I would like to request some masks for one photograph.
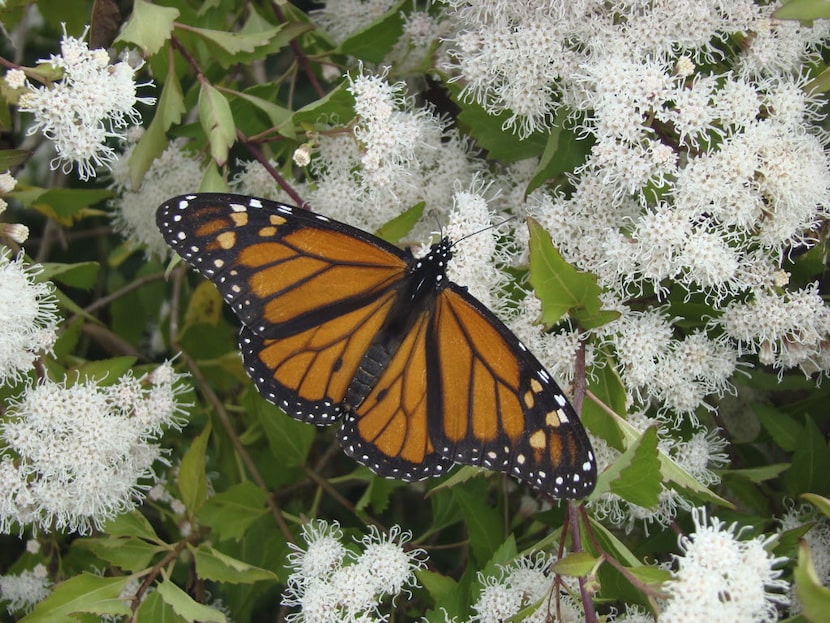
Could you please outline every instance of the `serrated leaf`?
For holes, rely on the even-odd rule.
[[[550,236],[539,223],[532,219],[527,219],[530,233],[530,282],[542,304],[542,322],[547,327],[553,326],[567,313],[578,322],[581,313],[591,317],[600,312],[602,303],[599,297],[601,290],[597,284],[596,274],[578,271],[566,262],[553,245]]]
[[[81,539],[75,542],[77,546],[88,549],[99,558],[124,570],[134,572],[147,568],[155,555],[166,550],[163,547],[151,544],[137,538],[100,537]]]
[[[84,216],[100,213],[91,209],[93,205],[113,196],[112,191],[96,189],[51,189],[37,194],[37,198],[30,204],[32,208],[68,227]],[[13,196],[20,197],[15,192]]]
[[[186,623],[186,620],[175,612],[171,606],[164,601],[161,595],[154,591],[146,595],[136,613],[135,623]]]
[[[98,263],[90,261],[73,264],[46,263],[42,264],[43,269],[38,278],[56,281],[65,285],[81,289],[90,289],[96,284],[98,273],[100,267]]]
[[[251,565],[227,555],[207,545],[202,545],[196,548],[190,547],[191,551],[194,555],[198,578],[233,584],[240,583],[252,583],[260,581],[277,581],[277,576],[271,571]]]
[[[164,601],[180,616],[189,622],[212,623],[226,623],[227,620],[224,614],[220,611],[197,602],[171,581],[167,580],[158,584],[157,591]]]
[[[155,5],[143,0],[135,0],[133,4],[133,13],[116,41],[132,43],[142,48],[149,57],[156,54],[170,37],[174,27],[174,23],[181,13],[175,8]]]
[[[73,619],[71,615],[77,613],[88,613],[102,615],[125,616],[130,614],[130,610],[126,603],[119,596],[131,580],[130,576],[104,577],[84,572],[57,585],[49,596],[35,606],[34,610],[20,620],[20,623],[64,623]]]
[[[210,527],[213,534],[220,540],[233,539],[238,540],[242,538],[250,525],[267,512],[265,507],[266,495],[263,491],[250,482],[243,482],[230,487],[225,491],[217,494],[208,499],[200,510],[198,516],[201,523]]]
[[[830,501],[827,497],[821,496],[811,493],[805,493],[800,496],[801,498],[817,507],[827,518],[830,518]]]
[[[653,508],[658,504],[662,483],[657,447],[657,435],[655,427],[649,427],[635,443],[629,445],[625,452],[607,469],[600,475],[600,479],[607,480],[609,491],[632,503],[647,508]],[[596,488],[600,490],[600,482]],[[606,488],[602,487],[603,493]]]
[[[274,26],[270,29],[259,32],[236,33],[232,32],[194,27],[190,26],[187,30],[204,39],[217,45],[225,51],[232,55],[242,52],[251,52],[260,46],[267,45],[271,39],[281,30],[282,26]]]
[[[420,569],[414,572],[420,583],[427,591],[435,603],[441,603],[447,595],[454,591],[458,585],[458,582],[452,578],[439,573],[424,569]]]
[[[235,96],[248,102],[264,112],[272,124],[276,128],[280,127],[284,124],[293,130],[292,126],[288,123],[294,113],[290,109],[283,107],[263,98],[244,92],[236,92]],[[292,130],[290,138],[294,138],[294,134]]]
[[[210,160],[206,166],[202,177],[200,181],[198,191],[201,192],[228,192],[228,187],[227,182],[220,172],[215,160]]]
[[[138,511],[135,510],[128,513],[124,513],[109,521],[105,524],[103,530],[105,533],[115,537],[124,536],[133,536],[145,539],[154,543],[162,543],[162,542],[145,516]]]
[[[224,166],[227,161],[229,148],[234,143],[236,136],[236,130],[230,106],[224,95],[210,84],[202,83],[200,89],[198,101],[198,108],[201,125],[207,135],[210,145],[211,156],[218,166]]]
[[[793,572],[796,590],[803,613],[811,622],[827,622],[830,610],[830,588],[824,587],[816,572],[812,559],[812,555],[806,542],[802,541],[799,545],[799,550],[797,564]]]
[[[578,577],[587,575],[595,566],[598,559],[587,552],[574,552],[556,561],[551,568],[555,573],[569,576]]]
[[[193,440],[190,447],[182,458],[177,478],[181,499],[187,509],[194,514],[201,508],[207,497],[208,486],[205,470],[205,459],[207,443],[211,433],[211,427],[209,423],[204,430]]]
[[[390,243],[395,243],[408,234],[421,217],[426,204],[423,202],[419,202],[385,224],[380,227],[374,234]]]

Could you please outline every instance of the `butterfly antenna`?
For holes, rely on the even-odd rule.
[[[458,239],[452,242],[452,247],[464,240],[471,237],[492,229],[497,229],[501,227],[505,224],[518,218],[518,217],[514,215],[509,217],[508,217],[498,223],[490,225],[465,235]]]

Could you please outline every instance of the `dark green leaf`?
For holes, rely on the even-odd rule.
[[[101,559],[127,571],[136,572],[147,568],[155,555],[166,550],[163,547],[151,544],[137,538],[100,537],[77,540],[76,545],[88,549]]]
[[[751,407],[760,421],[762,426],[770,435],[779,447],[787,451],[792,452],[796,447],[798,439],[802,431],[802,426],[792,418],[768,404],[754,403]]]
[[[203,544],[197,547],[191,547],[190,551],[194,554],[198,578],[227,583],[251,583],[261,581],[276,581],[277,577],[273,572],[243,562],[221,552],[212,547]]]
[[[30,151],[19,149],[9,149],[5,150],[0,150],[0,173],[22,164],[30,157],[31,153]]]
[[[303,107],[293,114],[293,125],[306,127],[312,130],[317,124],[346,125],[354,118],[354,96],[346,89],[347,82],[342,82],[325,96]]]
[[[595,566],[598,560],[588,552],[575,552],[569,554],[555,562],[552,569],[555,573],[575,577],[586,576]]]
[[[642,435],[637,443],[630,445],[614,464],[602,473],[601,477],[609,479],[610,491],[630,502],[646,508],[654,508],[659,502],[659,494],[662,489],[662,478],[658,456],[656,427],[650,427]]]
[[[135,364],[137,358],[130,356],[123,356],[109,359],[86,362],[74,369],[77,371],[77,382],[91,381],[103,385],[109,385],[113,384]]]
[[[339,52],[373,63],[380,63],[398,40],[403,32],[403,16],[400,10],[407,0],[400,0],[382,15],[364,28],[353,33],[340,44]]]
[[[185,592],[171,581],[165,580],[157,585],[157,590],[159,594],[166,603],[171,606],[176,613],[185,619],[190,622],[211,623],[226,623],[227,620],[224,614],[220,611],[197,602]]]
[[[124,536],[133,536],[145,539],[154,543],[162,543],[149,522],[144,515],[137,511],[130,511],[132,512],[122,514],[106,523],[103,530],[105,533],[115,537]]]
[[[402,238],[409,233],[414,226],[421,217],[425,206],[425,202],[419,202],[385,224],[378,229],[374,234],[390,243],[396,243]]]
[[[178,474],[177,481],[182,501],[190,512],[194,514],[201,508],[207,497],[207,479],[205,471],[205,459],[207,443],[211,433],[211,427],[209,423],[205,428],[191,443],[190,447],[182,458]]]
[[[100,267],[97,262],[81,262],[74,264],[68,264],[46,263],[42,264],[44,271],[38,276],[41,278],[56,281],[68,286],[83,289],[91,289],[97,282],[98,271]]]
[[[576,167],[584,162],[591,147],[592,141],[588,140],[579,140],[574,131],[564,129],[563,125],[566,114],[565,109],[561,108],[557,115],[557,118],[548,136],[545,148],[535,172],[525,191],[526,196],[544,184],[568,172],[573,171]]]
[[[126,603],[119,596],[131,580],[130,576],[104,577],[84,572],[57,585],[49,596],[35,606],[34,610],[22,619],[19,623],[65,623],[72,620],[72,615],[76,613],[88,613],[115,616],[126,616],[130,614],[130,610]]]
[[[613,363],[609,358],[606,364],[594,367],[588,378],[588,390],[606,406],[623,418],[626,414],[626,394],[625,389]],[[605,410],[587,395],[583,401],[580,416],[583,423],[593,434],[603,439],[612,447],[620,451],[624,450],[625,446],[622,434],[614,419],[610,417]]]
[[[454,487],[452,491],[464,516],[464,525],[469,535],[470,547],[476,560],[480,562],[489,560],[502,542],[501,535],[505,532],[501,516],[487,501],[485,496],[471,492],[471,488],[461,487]]]
[[[791,469],[786,473],[785,480],[791,494],[796,495],[807,492],[825,495],[830,491],[830,480],[828,476],[830,472],[830,452],[825,436],[810,417],[805,416],[805,424],[797,439]]]
[[[219,540],[233,539],[238,540],[242,538],[250,525],[267,512],[265,507],[266,495],[262,490],[249,482],[242,482],[231,487],[225,491],[217,494],[208,499],[200,510],[198,514],[201,523],[211,528],[213,534]]]
[[[148,593],[140,605],[136,614],[136,623],[186,623],[186,619],[178,615],[169,604],[168,605],[156,591]]]

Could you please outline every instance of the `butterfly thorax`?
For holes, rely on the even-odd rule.
[[[375,387],[379,378],[400,346],[402,339],[423,314],[428,314],[432,312],[437,294],[449,283],[446,274],[447,265],[452,256],[451,243],[448,238],[444,238],[439,242],[433,245],[425,256],[417,259],[413,257],[409,260],[406,278],[401,280],[398,286],[400,290],[395,309],[390,312],[384,325],[378,332],[367,350],[347,391],[344,403],[347,408],[356,409]]]

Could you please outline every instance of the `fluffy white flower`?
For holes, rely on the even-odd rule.
[[[154,104],[155,98],[136,97],[135,70],[126,60],[110,65],[106,50],[89,50],[84,39],[86,32],[79,39],[64,34],[61,43],[61,55],[53,55],[48,59],[40,59],[65,72],[61,81],[48,86],[34,87],[19,97],[19,110],[34,114],[34,123],[27,132],[33,134],[39,131],[54,143],[58,155],[50,162],[53,170],[61,167],[66,174],[76,165],[80,179],[85,180],[95,176],[97,167],[110,165],[118,156],[113,148],[107,145],[107,140],[121,138],[128,124],[136,124],[141,120],[135,103]]]
[[[50,351],[57,337],[57,301],[52,292],[52,285],[48,282],[37,282],[36,277],[43,269],[38,265],[24,265],[22,255],[12,260],[7,249],[0,247],[0,316],[3,320],[0,324],[0,384],[19,381],[32,366],[39,353]]]
[[[708,520],[704,509],[694,509],[692,515],[695,525],[695,532],[688,536],[681,536],[678,543],[683,554],[676,556],[677,569],[673,573],[673,579],[663,586],[669,597],[659,619],[663,623],[672,623],[676,621],[732,621],[736,623],[771,623],[777,620],[776,605],[787,603],[787,597],[781,592],[787,588],[787,583],[780,579],[781,571],[775,568],[786,559],[775,558],[764,549],[770,542],[759,537],[748,540],[740,540],[742,530],[734,523],[727,528],[724,523],[713,517]]]
[[[29,611],[38,603],[50,595],[52,583],[47,574],[47,570],[42,564],[38,564],[33,569],[24,571],[15,575],[0,576],[0,602],[7,601],[6,608],[10,615],[18,614]]]

